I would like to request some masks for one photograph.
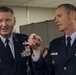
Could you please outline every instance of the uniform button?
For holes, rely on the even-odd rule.
[[[75,55],[76,57],[76,52]]]
[[[0,61],[1,63],[1,59]]]
[[[64,71],[65,70],[68,68],[64,67]]]

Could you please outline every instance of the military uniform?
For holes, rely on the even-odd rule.
[[[31,56],[25,56],[27,55],[22,52],[25,50],[25,44],[26,44],[28,40],[28,36],[23,34],[14,33],[13,39],[14,45],[15,55],[15,59],[11,58],[11,57],[6,50],[6,49],[0,37],[0,75],[27,75],[27,64],[26,64],[28,60],[28,58]]]
[[[63,37],[60,37],[56,39],[55,39],[50,43],[49,52],[48,50],[48,55],[43,59],[42,55],[41,55],[39,60],[37,61],[39,62],[34,62],[34,68],[38,69],[37,70],[41,69],[42,70],[43,68],[44,73],[43,74],[46,75],[76,75],[76,39],[75,39],[73,44],[72,45],[70,49],[70,51],[68,55],[66,55],[66,47],[65,36],[61,36]],[[41,75],[42,75],[42,74],[38,74]],[[47,72],[48,70],[48,74]]]

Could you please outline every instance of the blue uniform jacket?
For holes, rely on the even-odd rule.
[[[14,33],[14,39],[13,37],[14,43],[15,57],[15,59],[12,58],[8,53],[5,48],[4,43],[3,45],[1,38],[0,41],[0,75],[27,75],[27,61],[29,57],[29,56],[22,57],[21,53],[22,53],[25,47],[25,45],[23,43],[27,41],[28,41],[28,36],[23,34]]]
[[[44,59],[42,56],[42,54],[39,60],[37,61],[39,62],[34,62],[33,65],[35,69],[36,74],[39,75],[76,75],[76,38],[71,48],[70,47],[70,51],[68,55],[66,55],[66,49],[65,36],[61,36],[63,37],[60,37],[56,39],[55,39],[51,42],[50,43],[49,50],[47,55]]]

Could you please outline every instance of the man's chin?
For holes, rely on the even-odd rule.
[[[7,33],[0,34],[4,37],[9,37],[11,35],[8,33]]]
[[[62,28],[58,28],[58,29],[61,33],[63,30]]]

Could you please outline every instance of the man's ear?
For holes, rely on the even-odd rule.
[[[73,21],[76,17],[76,12],[75,11],[71,11],[70,13],[70,17]]]
[[[16,18],[14,17],[13,25],[17,24],[16,23]]]

